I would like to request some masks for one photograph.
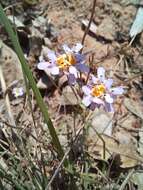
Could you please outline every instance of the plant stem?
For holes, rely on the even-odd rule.
[[[91,15],[87,28],[86,28],[81,42],[82,44],[83,46],[84,44],[84,42],[87,34],[88,34],[92,20],[93,20],[93,17],[95,12],[96,0],[93,0],[93,5],[91,13]],[[81,52],[82,54],[82,50],[81,48]]]

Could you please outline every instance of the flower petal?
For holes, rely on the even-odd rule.
[[[105,87],[108,89],[110,89],[113,83],[113,79],[108,79],[104,81]]]
[[[59,68],[55,66],[51,68],[50,71],[52,75],[58,75],[59,73]]]
[[[84,46],[80,43],[77,43],[76,46],[73,47],[72,50],[73,51],[76,53],[78,53],[83,47]]]
[[[38,69],[41,70],[45,70],[47,68],[49,68],[47,67],[51,64],[48,62],[46,62],[42,61],[44,62],[39,62],[37,66]]]
[[[83,97],[82,103],[87,107],[91,104],[91,96],[87,96]]]
[[[105,106],[105,111],[110,112],[114,112],[114,109],[112,104],[106,103]]]
[[[113,98],[109,95],[111,94],[106,94],[105,96],[105,100],[106,102],[111,104],[112,102],[113,104]]]
[[[124,90],[123,87],[119,86],[121,87],[118,87],[112,88],[112,94],[115,95],[119,95],[123,94]]]
[[[89,67],[82,63],[78,63],[80,64],[76,64],[75,66],[80,72],[87,73],[89,72]]]
[[[79,63],[84,62],[85,56],[84,55],[79,53],[75,53],[76,62]]]
[[[94,97],[93,96],[92,100],[94,103],[99,104],[104,104],[104,103],[100,98]]]
[[[93,112],[97,106],[98,109],[98,105],[95,103],[93,102],[91,103],[89,108],[90,108]]]
[[[69,85],[74,85],[76,83],[76,79],[74,75],[75,74],[69,74],[68,77],[68,81]]]
[[[97,84],[98,80],[98,78],[97,78],[93,75],[91,75],[91,79],[94,84]]]
[[[53,64],[56,60],[56,55],[54,51],[49,51],[48,53],[48,57]]]
[[[70,66],[69,69],[69,73],[73,74],[76,78],[78,77],[78,73],[77,69],[73,66]]]
[[[67,53],[71,53],[72,51],[72,49],[67,46],[69,45],[64,44],[63,46],[63,50]]]
[[[105,79],[105,69],[103,67],[99,67],[97,70],[97,76],[99,80],[103,82]]]
[[[82,90],[85,95],[90,95],[91,93],[91,89],[87,86],[82,86]]]

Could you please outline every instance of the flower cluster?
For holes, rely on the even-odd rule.
[[[117,95],[120,95],[124,92],[123,87],[112,87],[113,83],[113,79],[106,79],[105,76],[105,70],[103,67],[99,67],[97,70],[97,77],[91,74],[87,84],[82,87],[82,88],[84,95],[82,102],[84,105],[88,107],[88,105],[91,109],[95,109],[97,107],[103,106],[105,109],[106,110],[110,112],[113,112],[113,107],[112,105]]]
[[[71,48],[70,49],[67,45],[63,45],[63,53],[61,54],[57,54],[53,51],[50,51],[47,53],[48,61],[46,61],[42,58],[38,64],[38,66],[37,66],[39,70],[46,70],[52,75],[57,75],[59,76],[66,75],[68,79],[69,85],[75,85],[79,81],[76,79],[80,78],[80,74],[84,73],[83,74],[88,76],[88,80],[86,84],[82,85],[81,89],[83,93],[83,97],[82,102],[86,107],[88,107],[93,110],[97,107],[97,108],[102,106],[106,111],[113,112],[113,107],[112,105],[117,95],[119,95],[123,94],[123,87],[113,87],[113,79],[107,79],[105,76],[105,70],[102,66],[97,69],[97,77],[90,73],[90,69],[85,63],[85,58],[84,54],[81,54],[80,51],[83,47],[80,43],[77,43],[76,45]]]
[[[74,45],[71,49],[67,45],[63,45],[63,54],[56,54],[55,52],[51,51],[50,50],[47,54],[47,56],[49,60],[48,62],[44,60],[41,60],[38,64],[38,69],[43,70],[47,70],[50,74],[55,75],[63,75],[63,74],[67,75],[69,83],[70,84],[72,85],[76,83],[76,80],[79,76],[80,72],[84,73],[88,73],[89,71],[89,69],[85,64],[84,56],[78,52],[84,47],[79,43],[77,43],[75,47]]]

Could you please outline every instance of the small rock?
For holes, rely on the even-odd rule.
[[[124,103],[125,107],[132,113],[141,119],[143,119],[143,110],[142,105],[138,103],[138,102],[128,98],[125,98]]]
[[[129,144],[133,142],[136,144],[132,135],[130,132],[128,132],[125,130],[121,128],[120,130],[116,131],[114,135],[115,139],[121,143],[122,144]]]
[[[97,28],[97,26],[92,22],[90,26],[89,31],[93,33],[94,34],[96,34]],[[89,21],[90,20],[82,20],[82,24],[86,30],[87,26],[88,28]]]
[[[95,130],[100,134],[105,134],[109,136],[112,136],[112,127],[113,127],[112,125],[111,116],[106,113],[102,111],[98,110],[99,111],[95,112],[91,123],[92,127],[89,130],[89,132],[91,135],[95,134]]]
[[[21,81],[19,80],[23,81],[23,75],[21,67],[21,64],[15,52],[10,48],[2,42],[1,41],[0,56],[0,61],[1,59],[0,63],[2,66],[3,72],[5,79],[7,87],[8,86],[14,81],[16,80]]]
[[[51,49],[53,48],[53,46],[49,38],[44,38],[44,42],[47,47]]]
[[[60,104],[63,105],[77,105],[79,103],[79,99],[80,99],[78,95],[76,94],[75,96],[75,94],[70,86],[67,86],[63,88],[62,95],[60,99]]]
[[[107,18],[104,18],[102,22],[99,26],[98,28],[97,26],[97,35],[98,35],[108,40],[112,40],[110,41],[114,40],[115,36],[115,31],[116,33],[115,29],[114,25],[115,25],[111,18],[109,17],[105,17]]]
[[[37,83],[37,87],[40,89],[49,89],[54,86],[53,85],[53,84],[49,78],[48,75],[44,74],[39,80]]]

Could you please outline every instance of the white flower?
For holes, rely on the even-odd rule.
[[[24,89],[21,87],[17,88],[13,88],[12,93],[13,94],[15,98],[20,97],[24,95]]]

